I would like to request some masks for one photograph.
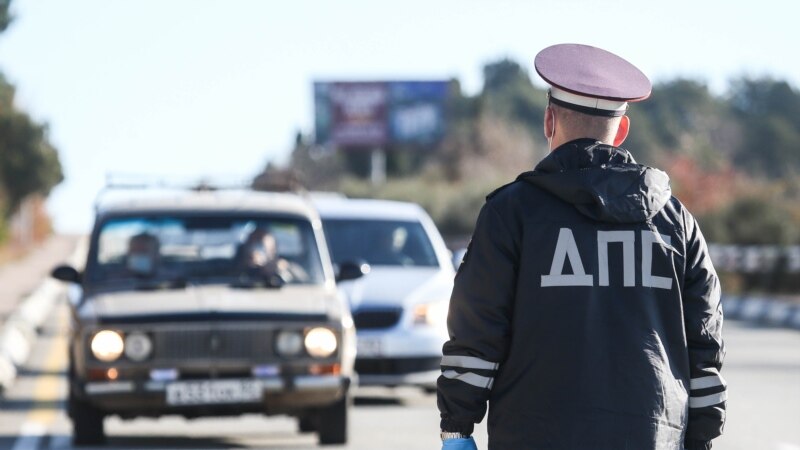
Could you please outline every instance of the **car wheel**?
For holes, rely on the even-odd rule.
[[[328,445],[345,444],[347,441],[348,413],[349,405],[349,396],[345,395],[342,399],[331,405],[318,411],[317,420],[316,424],[319,438],[320,445]]]
[[[76,445],[101,445],[106,442],[106,438],[104,428],[104,417],[103,413],[84,401],[76,400],[74,398],[69,400],[70,415],[72,420],[73,430],[73,443]]]
[[[316,431],[316,426],[315,426],[313,418],[306,416],[304,417],[298,417],[298,429],[300,433],[308,433]]]
[[[72,422],[73,430],[73,444],[78,445],[103,445],[106,441],[106,437],[104,429],[104,414],[100,411],[84,400],[77,399],[74,393],[74,373],[72,367],[72,361],[70,361],[69,376],[70,386],[68,400],[67,410]]]

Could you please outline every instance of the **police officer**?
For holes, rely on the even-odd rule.
[[[586,45],[564,44],[546,48],[535,57],[536,71],[550,86],[543,131],[553,151],[534,168],[488,196],[480,213],[469,249],[457,274],[448,317],[450,339],[444,346],[437,392],[444,449],[474,449],[473,424],[482,421],[489,403],[489,447],[494,450],[550,449],[583,450],[710,449],[712,439],[721,435],[725,416],[726,385],[720,373],[724,353],[719,282],[696,220],[671,193],[668,176],[662,171],[636,163],[630,152],[620,147],[627,135],[631,120],[625,115],[629,103],[646,99],[652,90],[649,79],[633,65],[612,53]]]

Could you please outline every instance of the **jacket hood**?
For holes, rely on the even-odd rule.
[[[545,190],[576,207],[578,211],[593,220],[612,223],[632,223],[645,222],[657,214],[672,197],[667,174],[663,171],[636,163],[628,151],[621,148],[610,146],[591,139],[579,139],[564,144],[553,151],[532,171],[521,174],[518,179],[532,184]]]

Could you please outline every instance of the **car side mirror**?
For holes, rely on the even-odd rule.
[[[59,265],[52,270],[51,275],[55,279],[66,282],[80,284],[82,280],[81,274],[78,270],[71,266],[67,265]]]
[[[368,263],[362,261],[360,262],[344,262],[339,265],[339,269],[336,278],[337,282],[352,280],[360,278],[367,274],[372,270]]]

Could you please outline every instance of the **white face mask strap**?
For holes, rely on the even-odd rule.
[[[548,105],[548,109],[551,117],[551,121],[552,125],[549,135],[550,136],[546,136],[548,143],[548,147],[549,151],[552,151],[552,141],[555,134],[555,115],[552,106]]]

